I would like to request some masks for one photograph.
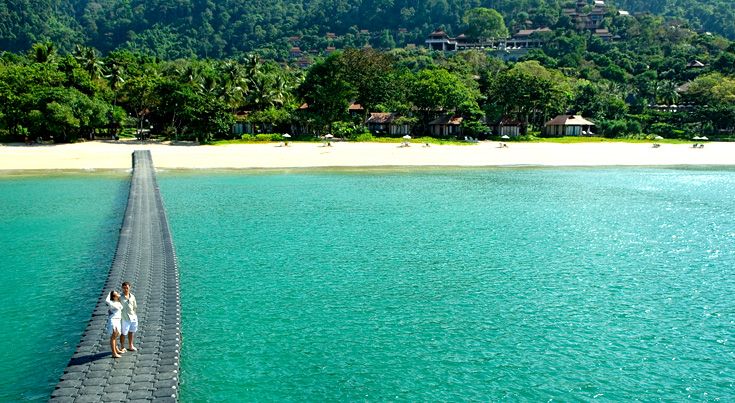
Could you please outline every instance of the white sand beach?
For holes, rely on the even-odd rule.
[[[400,147],[396,144],[335,142],[330,148],[318,143],[291,143],[287,148],[274,143],[213,146],[156,144],[142,144],[133,141],[117,142],[94,141],[74,144],[25,146],[21,144],[0,145],[0,170],[59,170],[126,169],[131,167],[131,155],[134,150],[146,149],[151,151],[155,167],[165,169],[207,169],[216,168],[237,169],[260,168],[432,166],[463,166],[467,167],[496,166],[638,166],[675,165],[735,165],[735,143],[706,143],[705,147],[696,149],[687,144],[662,144],[658,149],[649,144],[615,143],[588,143],[566,144],[542,143],[508,143],[508,148],[500,148],[498,142],[482,142],[470,145],[433,145],[426,147],[420,144],[413,144],[409,147]]]

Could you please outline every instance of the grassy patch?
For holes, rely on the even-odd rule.
[[[439,139],[428,137],[421,137],[408,140],[410,144],[424,144],[426,143],[434,145],[472,145],[477,143],[473,143],[457,140]],[[229,140],[215,140],[206,144],[217,146],[236,144],[267,144],[269,142],[263,141],[239,139],[233,139]],[[398,144],[407,141],[401,138],[377,137],[372,137],[362,141],[358,140],[354,142],[388,143]],[[309,143],[318,142],[325,142],[321,139],[315,138],[311,141],[300,140],[296,141],[289,140],[289,143],[300,143],[305,142]],[[271,141],[269,143],[282,142],[284,141]]]
[[[589,143],[631,143],[650,144],[654,143],[667,144],[691,144],[696,141],[677,139],[666,139],[660,140],[638,139],[614,138],[614,139],[599,137],[585,137],[570,136],[566,137],[540,138],[535,137],[530,139],[510,140],[490,140],[488,141],[546,143],[566,144]],[[451,145],[474,145],[475,143],[458,140],[446,139],[440,139],[429,137],[421,137],[408,140],[409,143],[414,144]],[[350,140],[350,142],[358,142],[379,143],[398,144],[407,141],[401,138],[381,137],[366,136],[355,140]],[[221,145],[240,144],[268,144],[268,141],[248,139],[234,139],[230,140],[219,140],[213,141],[207,144],[217,146]],[[300,142],[323,142],[324,140],[317,138],[313,138],[313,140],[300,139],[296,141],[289,140],[289,143]],[[274,140],[269,143],[282,142]]]
[[[693,142],[689,140],[673,139],[654,140],[642,139],[634,139],[618,138],[612,139],[600,137],[582,137],[571,136],[567,137],[541,138],[534,139],[530,142],[554,143],[563,144],[588,143],[650,143],[673,144],[689,144]]]
[[[229,140],[214,140],[207,143],[207,145],[220,146],[224,145],[241,144],[264,144],[264,142],[262,141],[249,140],[237,139],[233,139]]]
[[[420,137],[418,138],[413,138],[407,141],[411,144],[421,144],[444,145],[472,145],[477,143],[473,143],[464,141],[447,139],[440,139],[429,137]],[[379,137],[372,137],[363,141],[357,140],[359,142],[388,143],[393,143],[398,144],[406,141],[407,140],[401,138]]]

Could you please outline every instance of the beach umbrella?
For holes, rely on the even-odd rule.
[[[503,135],[502,137],[501,135],[501,139],[505,139],[506,140],[511,138],[507,135]]]
[[[702,138],[698,136],[695,136],[691,139],[696,140],[701,140]]]
[[[705,141],[709,140],[708,137],[704,136],[700,137],[700,140],[704,140]]]
[[[331,146],[331,140],[334,136],[331,134],[326,134],[324,137],[325,142],[325,146]]]
[[[662,140],[665,138],[659,135],[658,135],[653,138],[656,140]]]
[[[401,138],[408,140],[412,138],[411,137],[410,135],[405,135]]]
[[[287,133],[282,136],[285,138],[291,138],[291,136]]]

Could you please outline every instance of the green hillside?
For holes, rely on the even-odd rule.
[[[401,47],[411,43],[422,44],[427,34],[439,26],[454,36],[467,29],[462,19],[466,11],[478,7],[494,8],[502,14],[510,31],[563,24],[562,9],[575,6],[575,2],[555,0],[238,0],[7,0],[0,4],[0,50],[25,51],[37,42],[52,41],[61,51],[71,51],[78,43],[106,52],[119,48],[126,48],[145,52],[169,59],[194,56],[220,58],[230,57],[254,50],[261,50],[263,55],[276,58],[286,56],[293,45],[305,50],[322,50],[329,46],[342,47],[361,47],[367,44],[377,48]],[[710,31],[731,39],[735,39],[735,10],[726,0],[617,0],[607,2],[612,17],[616,7],[638,13],[649,12],[670,17],[684,18],[692,29]]]

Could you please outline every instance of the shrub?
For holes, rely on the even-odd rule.
[[[267,134],[263,133],[261,134],[257,134],[255,137],[255,141],[260,142],[268,142],[272,141],[273,137],[273,135],[271,134]]]
[[[371,133],[367,132],[365,133],[359,134],[355,139],[355,141],[362,142],[368,142],[373,141],[376,139],[375,138]]]
[[[598,123],[598,128],[603,136],[607,138],[611,138],[620,137],[624,135],[628,134],[628,123],[624,120],[600,120]]]
[[[252,135],[247,133],[243,133],[245,134],[242,134],[241,139],[247,141],[254,141],[255,139],[256,138]]]
[[[482,121],[478,120],[471,120],[467,119],[469,120],[464,120],[461,124],[464,133],[473,136],[490,132],[490,128],[483,123]]]
[[[637,134],[642,133],[642,129],[641,124],[637,121],[627,121],[627,133],[632,134]]]
[[[655,123],[650,126],[649,130],[651,133],[665,137],[674,137],[676,130],[675,126],[668,123]]]
[[[331,131],[334,136],[343,138],[348,139],[353,139],[357,138],[360,134],[368,133],[365,127],[361,125],[357,125],[350,122],[338,121],[332,123]]]

